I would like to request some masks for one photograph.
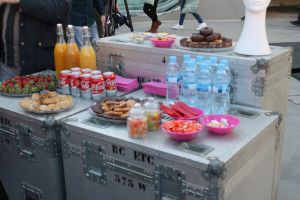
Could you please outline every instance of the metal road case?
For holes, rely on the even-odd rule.
[[[207,60],[211,56],[217,56],[219,60],[224,59],[228,60],[232,76],[231,85],[231,103],[241,105],[275,111],[282,113],[282,128],[281,139],[278,146],[277,165],[274,177],[279,178],[280,165],[281,154],[283,141],[283,133],[285,125],[285,118],[287,110],[288,95],[293,53],[292,47],[283,47],[271,46],[272,53],[268,56],[245,56],[234,53],[233,49],[225,51],[215,52],[199,52],[183,50],[179,48],[179,42],[180,38],[179,36],[171,48],[156,48],[152,43],[142,44],[138,44],[130,40],[128,36],[133,33],[129,33],[98,40],[94,44],[99,65],[100,64],[99,68],[104,71],[109,70],[129,78],[137,78],[139,82],[156,81],[160,81],[165,82],[166,74],[166,68],[169,56],[177,56],[179,65],[182,61],[184,54],[189,54],[193,57],[203,55]],[[275,198],[277,194],[277,188],[274,186],[273,197]],[[279,179],[273,182],[278,186]]]
[[[64,177],[63,174],[59,127],[59,120],[65,117],[76,113],[85,109],[90,106],[93,102],[92,100],[85,100],[81,98],[74,98],[76,102],[75,106],[69,110],[60,113],[43,115],[27,112],[20,108],[18,103],[22,98],[0,96],[0,160],[0,179],[10,200],[30,199],[35,200],[61,200],[65,199]]]
[[[150,132],[146,138],[140,139],[133,139],[128,136],[126,124],[115,124],[99,120],[86,111],[73,116],[69,119],[79,119],[77,123],[70,121],[65,124],[62,134],[62,143],[64,170],[66,185],[66,195],[68,200],[94,199],[111,200],[129,199],[136,200],[158,200],[162,199],[175,200],[194,200],[199,199],[214,200],[218,199],[229,200],[260,200],[273,199],[272,194],[274,177],[276,154],[280,130],[280,120],[277,113],[239,106],[235,106],[235,112],[248,113],[246,117],[239,116],[241,123],[234,131],[227,135],[215,135],[210,133],[205,129],[189,142],[179,142],[171,140],[167,134],[162,131]]]
[[[139,44],[130,40],[129,37],[132,33],[128,33],[111,37],[102,38],[94,43],[96,51],[98,67],[103,71],[111,71],[129,78],[137,78],[139,82],[158,81],[166,82],[166,68],[169,56],[177,56],[179,65],[182,61],[184,54],[189,54],[193,57],[203,55],[207,60],[211,56],[217,56],[219,60],[226,59],[229,61],[229,66],[233,77],[231,85],[232,88],[231,103],[270,110],[278,110],[285,113],[287,100],[293,52],[291,48],[271,46],[272,54],[268,56],[245,56],[234,53],[233,49],[225,51],[213,52],[199,52],[183,50],[178,47],[180,36],[170,48],[157,48],[151,43]]]

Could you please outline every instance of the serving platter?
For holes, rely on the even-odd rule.
[[[204,52],[216,52],[225,51],[233,49],[236,43],[234,42],[231,47],[221,48],[197,48],[187,47],[181,46],[179,42],[175,42],[175,46],[178,48],[189,51]]]
[[[46,111],[30,110],[31,109],[22,108],[21,106],[21,110],[22,109],[29,112],[39,114],[49,114],[58,113],[69,110],[69,109],[73,108],[76,103],[76,102],[73,98],[73,104],[70,106],[69,107],[58,110]]]

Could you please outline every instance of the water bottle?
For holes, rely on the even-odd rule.
[[[183,78],[181,90],[181,100],[185,102],[187,105],[195,107],[197,106],[197,84],[196,71],[196,67],[193,61],[188,61],[187,64],[186,68],[183,74]]]
[[[176,56],[170,56],[169,59],[169,63],[167,66],[166,78],[167,86],[167,91],[166,98],[169,104],[173,104],[174,102],[179,100],[180,90],[180,68],[176,60]]]
[[[217,61],[218,61],[217,57],[212,56],[211,58],[210,56],[211,66],[214,74],[217,70]]]
[[[204,57],[202,56],[197,56],[196,59],[196,70],[197,76],[201,68],[201,64],[204,60]]]
[[[212,92],[213,98],[212,113],[215,114],[223,114],[227,112],[229,108],[229,98],[228,81],[229,83],[227,72],[226,74],[226,69],[224,64],[219,64],[216,72],[213,79],[213,87]]]
[[[220,60],[220,64],[224,64],[225,66],[225,70],[227,74],[228,78],[228,94],[229,92],[228,99],[229,97],[228,101],[230,102],[230,94],[231,86],[230,88],[231,82],[231,73],[230,69],[228,65],[228,60]]]
[[[205,115],[206,115],[210,114],[211,104],[211,83],[212,81],[211,76],[211,72],[209,71],[209,67],[207,63],[202,63],[200,69],[199,73],[198,71],[197,84],[197,91],[198,105],[197,107],[202,109],[205,113]]]
[[[184,72],[188,61],[190,60],[191,56],[189,55],[184,55],[183,57],[183,61],[180,68],[180,82],[182,83],[183,76],[183,72]]]

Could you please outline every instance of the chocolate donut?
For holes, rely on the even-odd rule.
[[[192,41],[195,42],[200,42],[204,41],[204,36],[202,35],[192,35],[191,38]]]
[[[223,47],[222,42],[216,42],[216,46],[214,47],[218,48],[222,48]]]
[[[209,36],[213,34],[213,29],[209,27],[205,27],[201,29],[200,30],[200,35],[207,36]]]
[[[216,40],[217,40],[218,36],[216,34],[212,34],[212,35],[205,37],[205,41],[208,42],[212,42]]]
[[[209,48],[216,48],[216,42],[209,42],[208,47]]]
[[[182,43],[186,42],[187,38],[183,38],[180,40],[180,44],[184,44]]]
[[[220,40],[221,38],[221,33],[215,33],[217,36],[218,37],[217,40]]]
[[[207,42],[203,41],[205,42],[200,42],[200,44],[202,47],[203,48],[208,48],[208,42]]]

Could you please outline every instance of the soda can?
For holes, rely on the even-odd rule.
[[[102,75],[102,72],[99,70],[94,70],[90,72],[92,73],[90,74],[95,75]]]
[[[81,72],[81,68],[79,67],[73,67],[75,68],[71,68],[71,72]]]
[[[96,76],[92,76],[91,79],[92,95],[93,100],[97,100],[96,101],[100,100],[102,96],[105,96],[105,83],[104,79],[102,75],[94,75]]]
[[[82,74],[88,74],[92,72],[92,69],[88,68],[83,69],[81,70]]]
[[[113,96],[117,94],[116,79],[115,74],[114,76],[114,72],[105,72],[104,74],[103,72],[103,77],[105,81],[105,85],[106,93],[107,96]]]
[[[69,80],[70,76],[69,78],[71,71],[69,70],[64,70],[60,72],[60,83],[61,93],[69,95],[70,93],[70,78]]]
[[[72,72],[71,75],[70,79],[71,81],[71,95],[76,97],[80,97],[81,93],[80,95],[81,86],[80,82],[81,76],[81,72]]]
[[[82,98],[89,99],[93,98],[92,97],[91,80],[92,75],[88,73],[86,74],[82,74],[81,77],[81,94]]]

